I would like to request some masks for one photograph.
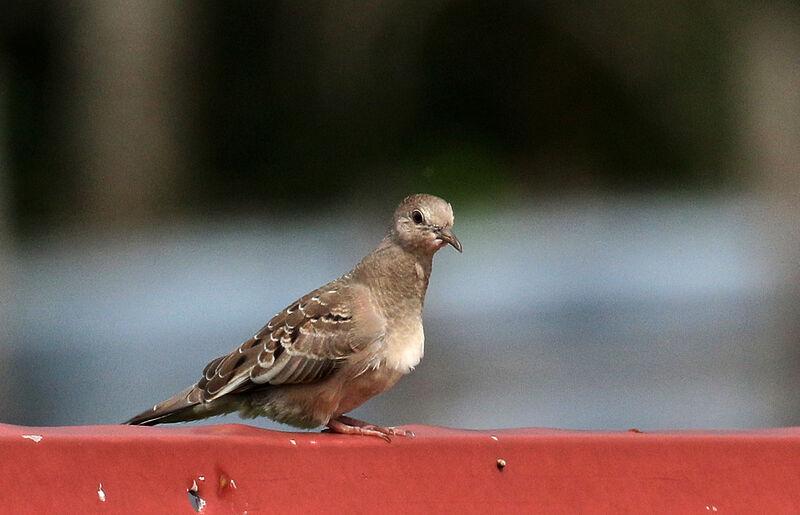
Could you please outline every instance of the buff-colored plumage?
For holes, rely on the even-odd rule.
[[[380,245],[345,275],[301,297],[271,319],[267,325],[231,353],[211,361],[196,384],[125,423],[144,425],[193,420],[236,411],[243,417],[266,416],[280,422],[304,428],[326,425],[335,432],[371,435],[388,439],[391,434],[408,434],[404,430],[371,425],[344,415],[373,396],[387,390],[419,363],[424,351],[422,311],[434,253],[448,243],[461,252],[461,244],[452,232],[453,212],[449,203],[433,195],[419,194],[406,197],[395,211],[391,225]]]

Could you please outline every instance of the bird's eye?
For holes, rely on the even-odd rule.
[[[422,224],[424,222],[424,218],[422,214],[419,210],[414,210],[411,215],[411,217],[414,223],[418,224]]]

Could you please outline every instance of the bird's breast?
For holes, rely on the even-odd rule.
[[[403,374],[408,373],[418,365],[424,355],[424,334],[421,322],[415,320],[400,324],[384,336],[384,344],[380,352],[373,358],[373,366],[389,368]]]

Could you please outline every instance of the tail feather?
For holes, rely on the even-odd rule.
[[[209,402],[202,402],[201,391],[194,385],[157,404],[151,409],[141,413],[124,422],[127,425],[154,425],[162,423],[168,423],[192,421],[234,411],[235,409],[227,399],[222,398]]]

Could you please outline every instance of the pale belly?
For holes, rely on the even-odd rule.
[[[356,408],[369,399],[392,388],[401,377],[411,371],[421,361],[424,351],[424,337],[421,321],[410,320],[407,326],[399,328],[385,337],[382,348],[372,358],[368,364],[365,372],[344,381],[341,387],[338,406],[332,414],[332,419]]]

